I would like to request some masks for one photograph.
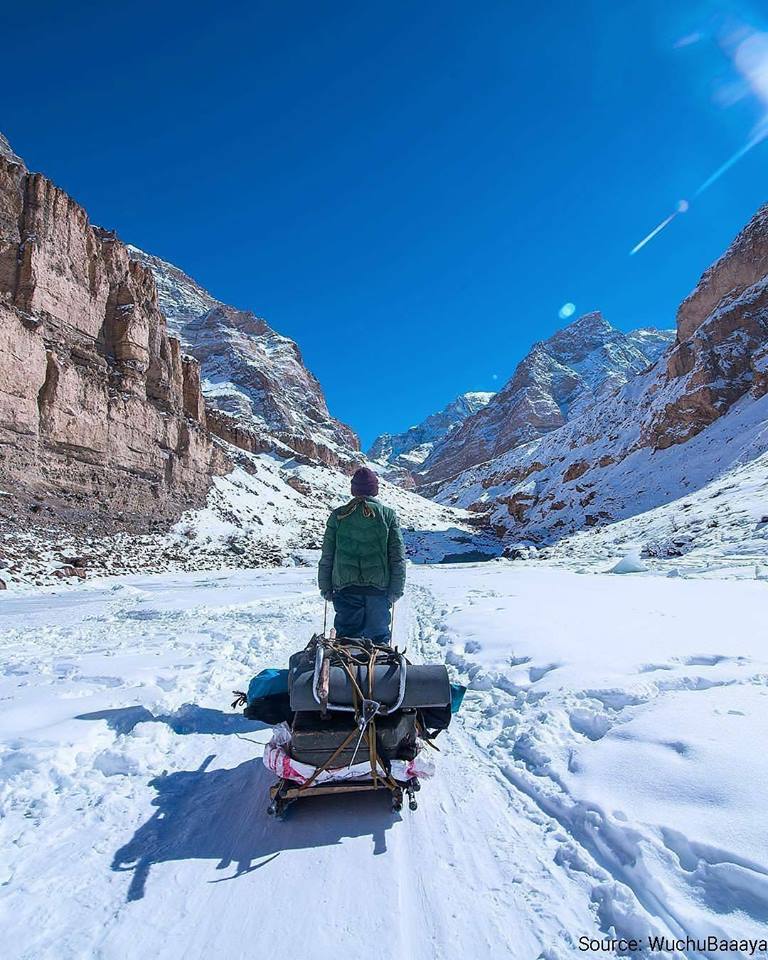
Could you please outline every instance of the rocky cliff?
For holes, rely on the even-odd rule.
[[[587,402],[624,384],[657,359],[673,338],[674,331],[640,330],[627,334],[615,329],[596,311],[583,316],[549,338],[536,344],[518,366],[509,381],[490,401],[437,444],[423,463],[418,481],[420,488],[434,492],[448,479],[472,466],[498,457],[518,446],[559,428],[582,409]]]
[[[750,390],[756,397],[765,393],[768,352],[768,209],[767,205],[760,209],[722,257],[706,271],[696,287],[678,310],[676,343],[667,361],[664,400],[645,427],[643,440],[657,448],[664,448],[687,440],[718,419]]]
[[[185,349],[201,362],[202,387],[210,413],[209,426],[213,431],[227,440],[252,451],[272,450],[280,455],[296,454],[348,472],[360,464],[359,441],[352,429],[331,417],[320,383],[307,368],[296,342],[274,331],[260,316],[221,303],[178,268],[135,247],[129,247],[130,255],[152,270],[159,293],[159,302],[171,328],[180,338]]]
[[[440,488],[438,499],[485,515],[510,542],[549,543],[584,527],[602,526],[681,499],[742,465],[751,463],[768,451],[768,210],[767,206],[758,212],[720,260],[705,272],[695,290],[678,309],[675,342],[652,368],[642,372],[617,389],[588,398],[564,425],[462,473]],[[714,496],[721,496],[724,490],[716,486]]]
[[[130,257],[126,248],[114,235],[91,225],[83,208],[41,174],[29,173],[5,142],[0,157],[0,488],[0,518],[15,525],[26,515],[87,530],[144,529],[176,517],[189,505],[203,501],[213,476],[226,468],[228,463],[207,432],[197,362],[183,355],[178,340],[169,337],[151,272]]]

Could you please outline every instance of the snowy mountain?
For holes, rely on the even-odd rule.
[[[441,488],[437,499],[484,514],[508,541],[549,544],[582,529],[604,526],[677,501],[675,512],[684,518],[696,516],[688,502],[692,493],[715,483],[710,515],[694,529],[688,519],[682,525],[691,536],[678,545],[678,554],[693,550],[704,535],[703,524],[711,521],[714,530],[736,484],[716,483],[734,471],[739,476],[768,451],[768,208],[761,208],[723,257],[709,269],[678,311],[676,342],[655,365],[616,390],[589,399],[563,426],[459,474]],[[731,546],[738,551],[738,541],[764,549],[766,508],[753,501]],[[658,540],[658,531],[648,527],[649,538]],[[640,520],[631,529],[641,530]]]
[[[225,443],[221,445],[231,465],[228,473],[214,478],[203,507],[189,508],[172,528],[150,533],[125,532],[106,535],[73,529],[49,529],[45,520],[4,530],[0,552],[0,585],[49,584],[65,578],[192,570],[233,569],[315,563],[330,510],[349,500],[349,477],[317,461],[268,453],[251,453]],[[428,500],[381,478],[380,499],[398,512],[410,561],[420,563],[489,559],[501,555],[503,545],[472,513]]]
[[[542,552],[551,562],[572,564],[578,562],[590,568],[606,570],[619,557],[637,557],[641,567],[674,575],[751,575],[768,579],[768,452],[756,458],[738,462],[705,485],[683,496],[620,521],[595,528],[586,528],[560,541]],[[764,427],[768,430],[768,404],[756,405],[753,412],[764,419]]]
[[[159,303],[171,330],[180,338],[183,348],[200,362],[203,393],[209,408],[210,427],[225,439],[253,450],[269,449],[272,441],[299,454],[333,466],[346,467],[362,461],[357,437],[351,429],[330,416],[321,386],[305,365],[297,343],[273,330],[264,320],[251,313],[221,303],[178,268],[133,246],[128,247],[131,256],[150,268],[155,278]]]
[[[126,245],[129,255],[150,269],[154,277],[157,290],[158,303],[166,318],[168,329],[186,345],[185,329],[188,323],[195,321],[215,307],[224,305],[180,269],[172,264],[142,250],[131,244]]]
[[[598,311],[583,316],[549,338],[536,344],[518,366],[510,380],[487,404],[436,445],[422,464],[418,485],[432,492],[461,471],[502,454],[560,427],[594,398],[620,387],[656,360],[672,341],[675,332],[644,329],[627,334],[614,328]]]
[[[418,424],[398,434],[383,433],[376,438],[366,456],[375,463],[389,464],[408,470],[417,470],[431,452],[437,442],[441,440],[454,430],[470,416],[488,404],[494,393],[475,391],[465,393],[456,398],[440,411],[429,416]]]

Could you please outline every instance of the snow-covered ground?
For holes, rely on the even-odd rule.
[[[495,560],[485,565],[411,566],[409,591],[397,614],[396,637],[414,659],[445,660],[470,686],[460,718],[440,741],[436,779],[424,785],[417,813],[391,814],[385,797],[304,801],[280,824],[265,816],[268,776],[259,758],[270,731],[230,711],[231,694],[262,667],[281,664],[323,621],[310,568],[139,576],[5,594],[0,601],[0,914],[4,957],[14,960],[235,957],[483,957],[558,958],[580,955],[578,937],[661,933],[759,937],[768,929],[768,858],[763,795],[768,759],[762,746],[768,733],[768,582],[637,575],[596,575]]]
[[[718,478],[683,497],[607,526],[580,531],[544,550],[548,561],[571,566],[578,560],[590,569],[601,568],[615,556],[635,552],[651,564],[656,572],[682,573],[717,576],[768,577],[768,453],[726,471]]]

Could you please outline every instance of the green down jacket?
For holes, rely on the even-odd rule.
[[[391,599],[397,599],[403,595],[405,583],[405,548],[398,520],[394,511],[373,498],[355,498],[347,504],[332,511],[327,523],[318,570],[318,586],[323,594],[353,586],[375,587],[387,591]]]

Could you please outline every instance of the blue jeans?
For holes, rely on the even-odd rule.
[[[389,643],[391,636],[391,605],[386,591],[374,591],[370,587],[365,593],[347,589],[333,592],[333,601],[335,612],[334,626],[338,637],[355,638],[367,638],[380,643]]]

